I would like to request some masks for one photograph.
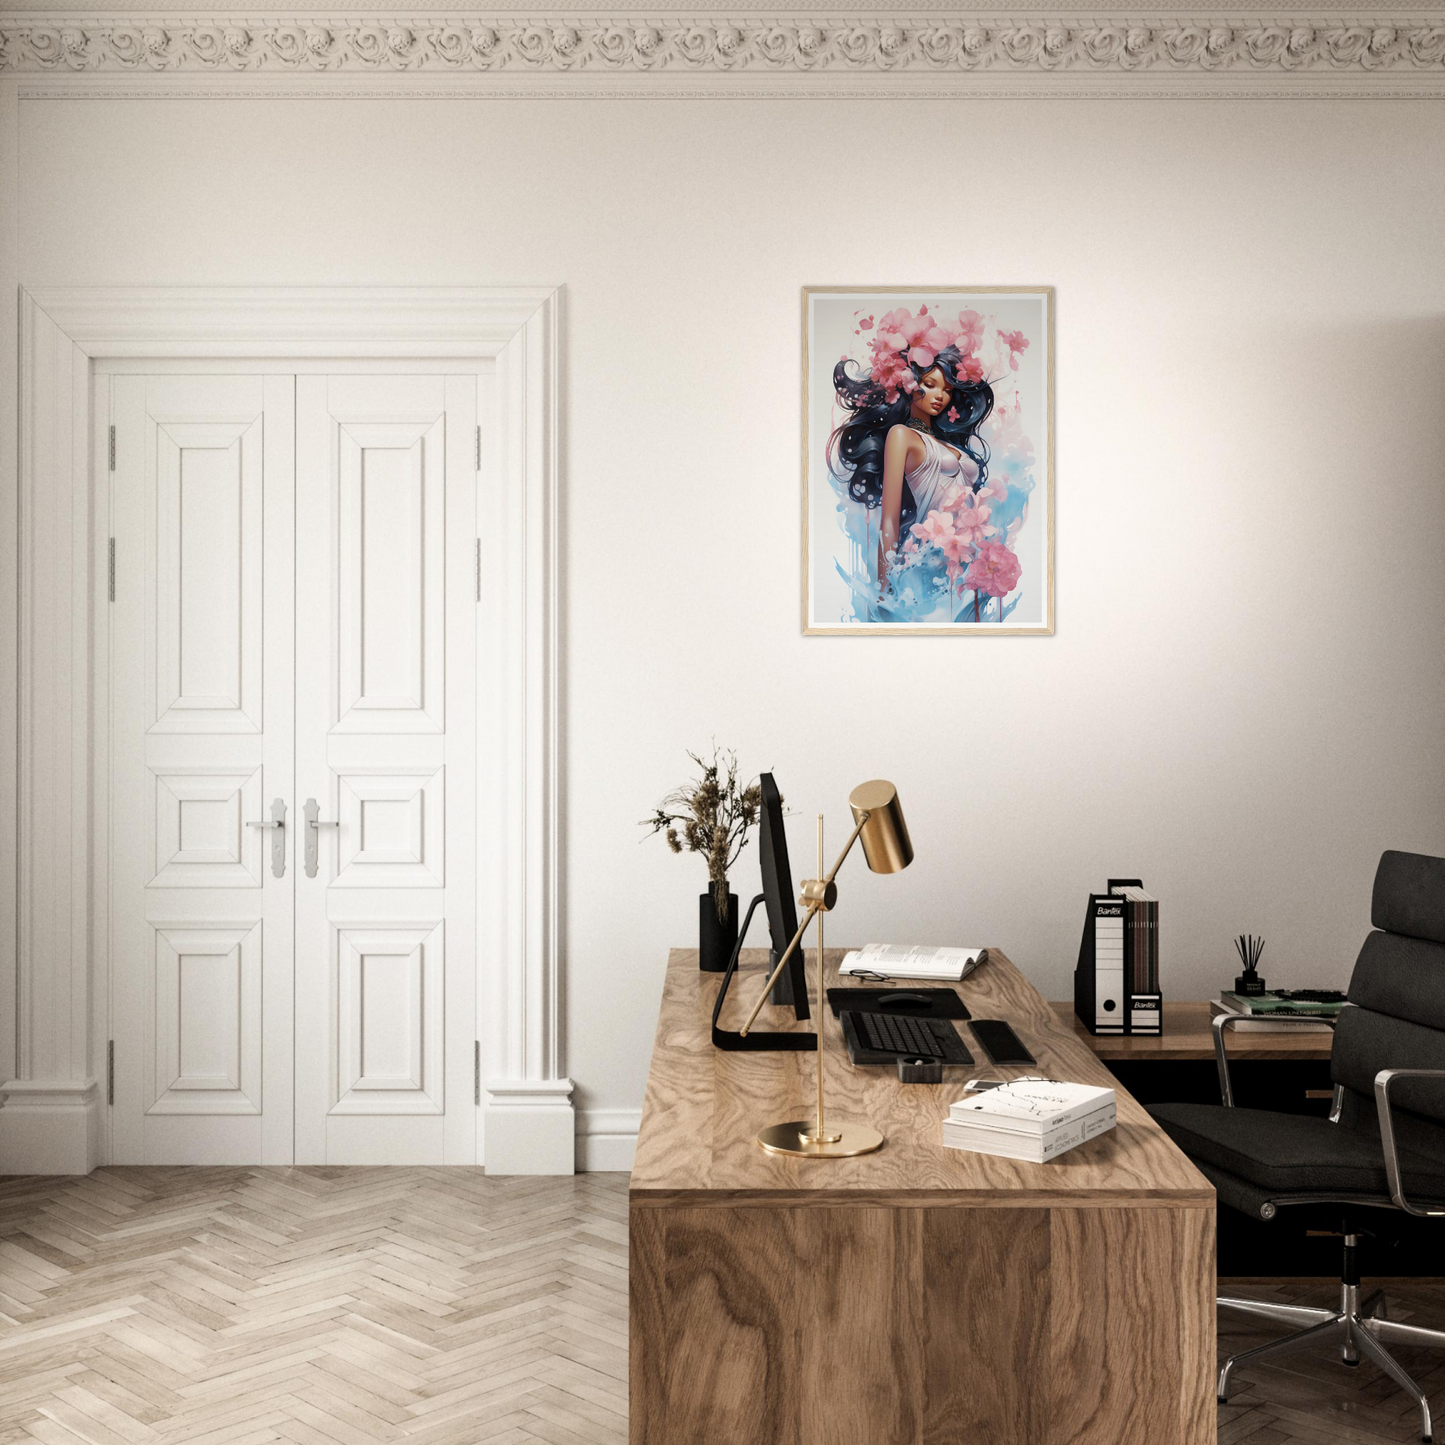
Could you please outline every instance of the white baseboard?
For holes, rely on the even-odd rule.
[[[87,1175],[98,1164],[101,1126],[100,1090],[95,1079],[56,1081],[12,1080],[0,1086],[0,1175]]]
[[[576,1168],[584,1172],[631,1172],[642,1114],[639,1109],[595,1109],[579,1111],[577,1121]]]
[[[576,1171],[575,1113],[571,1100],[572,1085],[569,1079],[538,1081],[490,1081],[486,1086],[489,1095],[484,1122],[486,1173],[498,1175],[570,1175]]]

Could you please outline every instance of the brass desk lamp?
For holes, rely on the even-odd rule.
[[[910,865],[914,855],[894,784],[878,779],[857,786],[848,799],[856,825],[828,875],[802,883],[799,902],[806,910],[798,928],[770,976],[740,1033],[745,1036],[755,1021],[774,984],[801,941],[810,922],[816,917],[817,1022],[818,1044],[816,1055],[817,1106],[815,1119],[789,1121],[768,1126],[756,1136],[761,1147],[771,1153],[823,1158],[853,1157],[878,1150],[884,1142],[882,1134],[866,1124],[825,1122],[822,1033],[827,1012],[823,978],[823,915],[837,903],[836,875],[855,843],[861,839],[865,858],[872,872],[895,873]],[[818,866],[820,874],[824,864],[823,817],[817,819]]]

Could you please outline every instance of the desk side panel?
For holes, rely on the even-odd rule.
[[[1049,1392],[1038,1387],[1049,1358],[1050,1258],[1049,1210],[1043,1209],[936,1209],[920,1212],[923,1267],[922,1309],[925,1430],[922,1438],[930,1445],[1040,1445],[1048,1439]]]
[[[1163,1445],[1212,1445],[1216,1429],[1214,1404],[1215,1332],[1214,1209],[1159,1210],[1055,1209],[1051,1211],[1050,1415],[1049,1445]]]
[[[632,1445],[835,1445],[846,1439],[881,1445],[1200,1445],[1213,1440],[1213,1209],[887,1209],[848,1206],[805,1209],[633,1209]]]

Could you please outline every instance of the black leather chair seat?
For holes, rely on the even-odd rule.
[[[1149,1111],[1187,1155],[1268,1191],[1389,1195],[1379,1134],[1310,1116],[1192,1103],[1168,1103],[1152,1106]],[[1445,1165],[1401,1148],[1399,1161],[1408,1188],[1435,1198],[1445,1197]]]

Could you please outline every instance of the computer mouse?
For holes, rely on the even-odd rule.
[[[889,1009],[912,1008],[921,1005],[931,1007],[932,1001],[928,995],[916,992],[902,991],[891,991],[879,997],[878,1002],[879,1009]]]

